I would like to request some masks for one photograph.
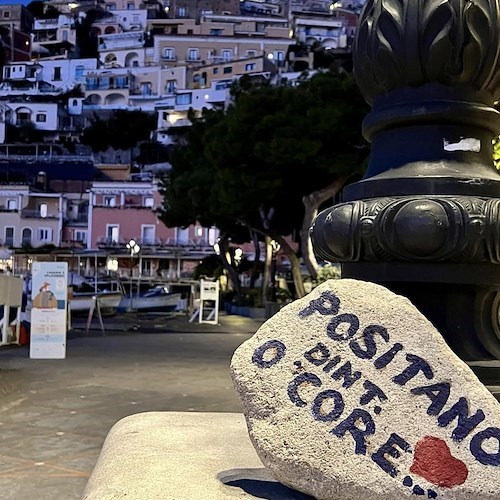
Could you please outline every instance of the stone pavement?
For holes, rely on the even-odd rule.
[[[127,314],[104,318],[106,336],[102,335],[95,321],[88,335],[85,330],[85,318],[75,319],[68,337],[67,358],[63,360],[30,360],[28,346],[0,348],[0,500],[71,500],[80,498],[109,429],[121,418],[136,413],[147,411],[241,412],[229,373],[229,363],[234,350],[258,329],[262,321],[236,316],[220,316],[220,325],[188,323],[186,316],[142,315]],[[495,393],[500,391],[500,363],[494,363],[498,368],[489,374],[496,374],[488,382]],[[481,364],[491,369],[491,363]]]
[[[253,334],[263,322],[237,316],[220,316],[220,325],[188,323],[186,316],[166,317],[162,315],[137,316],[123,315],[103,319],[107,333],[104,337],[95,325],[87,335],[84,320],[76,320],[68,337],[67,356],[65,360],[30,360],[28,346],[1,348],[0,354],[0,500],[70,500],[80,498],[109,429],[121,418],[136,413],[148,411],[241,412],[229,375],[229,361],[236,347]]]

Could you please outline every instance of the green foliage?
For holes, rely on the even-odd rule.
[[[110,147],[117,149],[130,149],[136,146],[139,142],[149,140],[151,133],[156,127],[156,119],[154,113],[149,113],[137,110],[137,111],[118,110],[113,112],[110,118],[106,120],[100,118],[96,116],[91,126],[87,127],[82,135],[81,142],[91,147],[94,152],[101,152],[106,150]]]
[[[351,76],[342,71],[320,73],[296,87],[260,85],[255,88],[243,80],[233,90],[235,102],[225,113],[218,111],[205,111],[201,119],[192,118],[193,124],[187,138],[187,146],[178,148],[171,160],[173,167],[169,180],[162,185],[166,208],[161,219],[169,226],[186,226],[197,220],[206,225],[214,224],[233,237],[244,237],[241,231],[242,226],[252,227],[267,234],[288,235],[300,228],[304,211],[302,197],[327,185],[338,176],[351,175],[361,171],[368,149],[361,135],[361,122],[368,110]],[[263,222],[261,213],[272,214],[271,220]]]
[[[233,300],[233,304],[237,306],[263,307],[262,296],[262,292],[261,288],[242,288],[242,290],[235,296]]]
[[[17,126],[7,123],[6,126],[6,138],[7,142],[14,143],[26,143],[30,144],[39,142],[43,142],[45,135],[44,131],[39,130],[33,122],[27,122]]]
[[[500,171],[500,137],[497,137],[493,142],[493,160],[495,168]]]
[[[219,258],[215,255],[209,255],[201,260],[199,264],[196,267],[193,272],[193,279],[198,280],[204,277],[219,278],[223,273],[223,269]]]
[[[315,286],[316,286],[330,279],[338,279],[341,277],[340,270],[338,265],[329,264],[325,264],[319,268],[317,276],[314,282]]]

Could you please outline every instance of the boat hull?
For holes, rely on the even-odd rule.
[[[94,293],[74,293],[69,305],[71,313],[80,313],[90,311],[93,303],[93,297],[97,295]],[[124,294],[117,292],[99,292],[97,296],[101,310],[112,311],[116,311]]]
[[[145,312],[171,312],[176,309],[182,296],[180,293],[174,293],[162,295],[145,297],[143,296],[123,296],[117,308],[118,312],[134,311]]]

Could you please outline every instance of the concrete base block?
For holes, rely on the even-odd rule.
[[[133,415],[120,420],[109,432],[94,470],[88,482],[83,496],[83,500],[109,500],[113,499],[142,500],[190,500],[194,499],[213,500],[244,498],[302,499],[309,498],[276,482],[262,465],[249,439],[243,414],[216,413],[151,412]]]

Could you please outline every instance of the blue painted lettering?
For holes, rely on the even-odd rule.
[[[334,293],[329,291],[321,292],[320,298],[312,300],[306,308],[299,312],[299,317],[304,318],[309,316],[316,312],[322,315],[334,315],[338,314],[340,305],[340,300]]]
[[[331,320],[327,327],[327,333],[332,340],[338,341],[347,340],[355,335],[359,328],[359,319],[353,314],[340,314]],[[347,332],[343,333],[337,332],[337,328],[343,323],[348,324]]]
[[[284,344],[278,340],[271,340],[264,343],[263,345],[256,349],[252,357],[252,362],[261,368],[270,368],[278,362],[285,356],[286,348]],[[264,355],[268,354],[268,351],[271,351],[272,357],[266,360]]]
[[[370,414],[366,411],[362,409],[354,409],[350,415],[336,426],[331,432],[333,434],[338,437],[342,437],[349,431],[355,442],[355,454],[366,455],[366,437],[375,433],[375,424]],[[363,427],[358,427],[357,425],[360,420]]]
[[[358,357],[362,359],[372,359],[375,355],[377,351],[376,343],[374,339],[375,335],[380,335],[387,343],[389,340],[389,335],[385,327],[378,325],[368,325],[363,331],[362,336],[364,343],[364,349],[357,340],[352,340],[349,345],[353,353]]]
[[[472,454],[481,464],[485,465],[500,466],[500,428],[490,427],[478,433],[471,439],[470,448]],[[497,442],[497,451],[491,452],[487,451],[486,452],[482,446],[484,441],[490,439],[495,439]]]
[[[393,458],[400,458],[401,454],[398,448],[407,453],[411,453],[411,446],[401,437],[398,434],[392,433],[387,441],[375,452],[371,456],[372,459],[381,469],[392,477],[397,477],[398,471],[391,461],[386,458],[387,455]]]
[[[469,417],[469,409],[467,400],[462,396],[450,409],[443,413],[438,418],[438,426],[445,427],[453,420],[458,417],[458,426],[452,431],[452,439],[459,441],[463,440],[471,431],[485,419],[485,414],[481,409],[477,410],[475,414]]]
[[[334,421],[338,419],[344,410],[345,405],[342,396],[338,391],[332,390],[327,390],[318,394],[315,399],[312,406],[312,414],[315,419],[320,421],[327,422]],[[323,410],[323,405],[326,400],[331,400],[333,404],[333,408],[326,414]]]
[[[421,371],[427,379],[433,379],[433,372],[431,368],[427,362],[422,358],[418,356],[411,354],[406,354],[406,360],[410,362],[410,365],[400,374],[392,378],[392,381],[399,385],[404,385],[410,380],[416,376]]]
[[[290,399],[296,406],[301,407],[305,406],[306,402],[299,396],[298,391],[300,387],[304,384],[311,384],[319,388],[322,384],[320,379],[316,375],[307,372],[299,375],[294,379],[290,383],[287,390],[288,395]]]

